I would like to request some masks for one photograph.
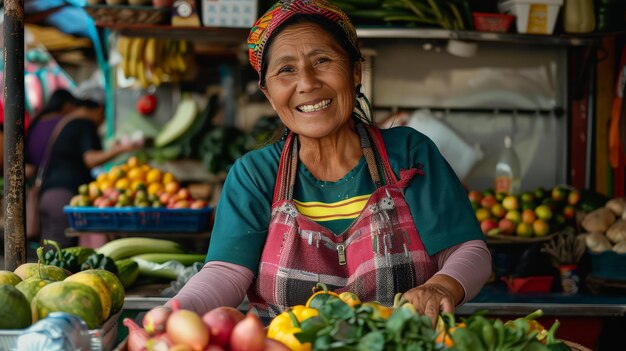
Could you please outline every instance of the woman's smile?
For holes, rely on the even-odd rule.
[[[296,108],[298,111],[307,113],[318,112],[324,110],[328,108],[332,102],[332,99],[324,99],[316,103],[309,103],[298,106]]]

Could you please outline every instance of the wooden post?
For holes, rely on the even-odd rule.
[[[4,97],[4,191],[4,250],[5,270],[13,270],[26,261],[25,211],[24,206],[25,193],[24,146],[24,106],[25,102],[24,85],[24,7],[23,0],[4,0],[4,7],[4,87],[3,91]]]

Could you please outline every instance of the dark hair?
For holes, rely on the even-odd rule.
[[[267,69],[267,56],[273,40],[286,28],[290,25],[305,23],[311,23],[316,24],[331,35],[344,50],[351,62],[358,62],[363,60],[363,59],[360,53],[350,42],[345,33],[336,22],[331,21],[325,17],[318,15],[311,15],[297,14],[286,20],[276,29],[268,40],[263,51],[260,79],[261,86],[265,86],[265,76]]]
[[[33,123],[37,121],[44,115],[51,113],[57,112],[61,112],[66,104],[69,103],[74,105],[78,105],[78,101],[71,92],[65,89],[60,88],[54,91],[47,102],[39,113],[38,113],[33,120]]]
[[[79,107],[83,107],[91,109],[96,108],[102,106],[102,104],[93,100],[89,99],[77,99],[76,102],[76,106]]]

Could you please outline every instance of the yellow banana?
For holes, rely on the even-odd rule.
[[[144,51],[144,56],[145,62],[147,67],[151,67],[155,64],[156,60],[156,52],[157,46],[156,48],[157,39],[153,38],[147,38],[146,41]]]
[[[130,38],[119,36],[117,43],[117,49],[121,57],[121,68],[123,73],[125,77],[129,78],[129,46],[131,42]]]
[[[145,38],[133,38],[133,42],[130,51],[129,74],[133,77],[138,77],[138,68],[140,61],[142,66],[141,70],[143,70],[143,53],[145,42]]]

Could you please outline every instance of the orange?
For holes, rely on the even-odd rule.
[[[108,174],[106,173],[101,173],[96,177],[96,181],[98,184],[108,180]]]
[[[163,185],[160,183],[150,183],[147,189],[148,194],[151,195],[155,195],[160,192],[163,191]]]
[[[172,181],[167,183],[166,182],[164,190],[169,194],[173,194],[177,193],[180,188],[180,184],[179,183],[175,181]]]
[[[145,174],[143,170],[139,167],[134,167],[136,168],[131,168],[128,172],[128,178],[132,181],[144,181],[145,179]]]
[[[120,166],[113,166],[108,173],[108,177],[107,177],[109,181],[114,182],[123,177],[124,175],[124,173]]]
[[[131,156],[127,161],[127,164],[130,168],[134,168],[142,165],[143,163],[142,161],[135,156]]]
[[[162,172],[158,169],[154,168],[149,171],[146,176],[146,181],[148,184],[155,183],[160,183],[162,180]]]
[[[130,184],[130,180],[127,178],[121,178],[115,182],[115,188],[119,189],[120,190],[125,190],[129,188],[131,183]]]
[[[100,184],[99,182],[99,190],[102,192],[104,192],[106,189],[113,188],[114,185],[115,184],[108,180],[104,181],[103,180]]]
[[[162,180],[163,184],[166,184],[171,182],[175,182],[177,181],[173,174],[169,172],[165,172],[162,176]]]

